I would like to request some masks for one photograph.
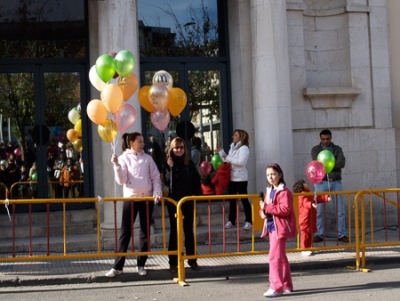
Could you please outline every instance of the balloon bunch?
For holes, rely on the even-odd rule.
[[[223,163],[223,161],[219,154],[214,154],[211,159],[211,163],[207,161],[205,161],[201,162],[200,167],[201,174],[209,174],[212,170],[216,171]]]
[[[318,155],[316,160],[311,161],[307,166],[306,169],[306,175],[309,180],[314,184],[318,184],[319,183],[324,179],[325,175],[325,174],[329,174],[333,169],[335,165],[335,158],[333,154],[333,153],[328,150],[322,150]]]
[[[154,126],[161,131],[165,130],[170,121],[170,113],[173,117],[177,117],[184,109],[187,103],[187,98],[186,94],[182,89],[173,87],[173,78],[167,71],[161,70],[155,73],[153,77],[151,86],[146,85],[140,88],[138,96],[139,102],[144,109],[149,112],[151,121]]]
[[[77,152],[82,152],[83,148],[82,143],[82,122],[80,109],[80,105],[78,105],[78,106],[71,109],[68,114],[68,118],[73,125],[74,125],[74,129],[69,129],[66,134],[67,138],[72,144],[74,148]],[[58,134],[61,135],[61,132]]]
[[[125,103],[136,91],[138,87],[138,78],[132,71],[135,65],[135,59],[132,53],[127,50],[123,50],[117,53],[105,54],[98,57],[95,65],[91,67],[89,74],[90,81],[95,88],[101,92],[101,100],[95,98],[89,102],[86,109],[89,119],[94,123],[98,125],[98,133],[101,139],[112,144],[119,132],[123,134],[129,127],[133,125],[136,119],[136,110],[130,105]],[[112,82],[113,77],[117,82]]]

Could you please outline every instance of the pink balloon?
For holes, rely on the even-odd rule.
[[[114,118],[119,132],[122,133],[126,131],[129,127],[133,125],[136,119],[136,111],[131,105],[127,104],[122,104],[124,105],[121,105],[117,112],[114,113]]]
[[[166,109],[162,111],[157,111],[150,114],[150,118],[152,123],[155,127],[161,131],[163,131],[168,125],[170,121],[170,114],[168,110],[169,109]]]
[[[324,165],[320,162],[316,160],[313,160],[307,165],[306,170],[306,175],[309,180],[314,184],[316,184],[320,183],[323,179],[325,175],[325,169]]]
[[[201,162],[200,166],[200,170],[202,174],[207,174],[211,172],[212,168],[212,167],[211,163],[207,161],[202,161],[204,162]]]
[[[21,156],[21,149],[20,148],[16,148],[14,151],[14,155],[18,157]]]

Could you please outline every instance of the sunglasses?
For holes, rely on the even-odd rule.
[[[184,146],[177,146],[173,148],[173,149],[177,151],[178,150],[183,150],[184,148]]]

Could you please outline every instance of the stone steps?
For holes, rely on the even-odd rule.
[[[50,212],[50,214],[41,212],[30,214],[24,213],[15,215],[15,252],[28,252],[32,244],[32,252],[46,252],[48,247],[47,244],[47,224],[50,224],[50,252],[63,252],[64,248],[63,233],[63,216],[62,212]],[[67,243],[67,252],[97,251],[97,244],[96,213],[95,209],[88,209],[86,210],[71,210],[66,213]],[[222,215],[222,202],[212,202],[210,205],[206,202],[197,204],[197,244],[209,244],[209,229],[211,229],[211,243],[222,243],[223,231],[224,229]],[[8,254],[13,251],[12,240],[12,222],[7,218],[0,219],[0,254]],[[156,207],[153,214],[154,223],[151,229],[151,247],[161,248],[163,244],[162,229],[161,208]],[[101,246],[102,250],[113,250],[115,239],[113,230],[108,230],[105,235],[102,230]],[[227,242],[236,242],[237,234],[237,228],[227,229],[225,233]],[[250,240],[252,231],[243,230],[240,224],[240,240]],[[135,230],[134,234],[135,246],[139,244],[139,227],[138,218],[134,226]],[[166,217],[166,230],[167,236],[166,241],[168,246],[169,224],[168,213]],[[31,224],[31,232],[29,232],[29,224]],[[211,212],[210,217],[207,212]]]

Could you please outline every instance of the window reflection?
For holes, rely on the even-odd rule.
[[[138,2],[138,11],[140,43],[140,51],[142,56],[153,57],[153,56],[162,57],[175,57],[179,56],[186,57],[212,57],[219,56],[219,44],[218,25],[217,0],[196,0],[192,1],[160,0],[144,0]]]
[[[67,1],[57,0],[43,0],[21,1],[0,0],[0,58],[85,58],[87,33],[85,22],[84,0],[71,0]]]

